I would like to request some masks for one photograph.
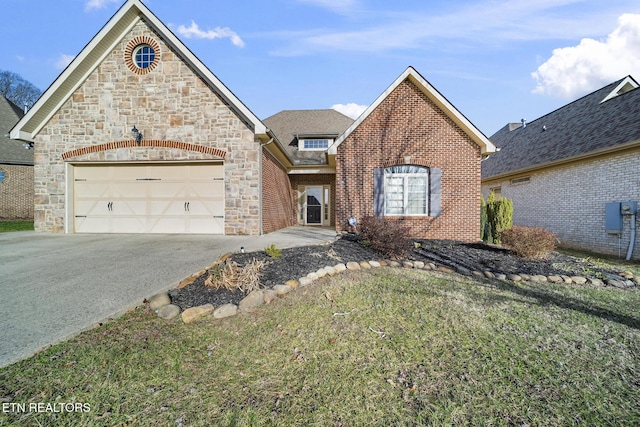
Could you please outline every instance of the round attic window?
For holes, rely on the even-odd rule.
[[[135,73],[140,75],[149,73],[159,64],[160,48],[157,42],[150,37],[146,36],[141,36],[133,39],[129,42],[125,50],[125,61],[129,69]]]
[[[149,67],[153,64],[155,57],[155,51],[151,46],[146,44],[142,44],[136,48],[133,55],[134,63],[138,68],[145,69]]]

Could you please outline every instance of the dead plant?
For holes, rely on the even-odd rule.
[[[269,263],[265,261],[259,261],[254,258],[252,261],[243,267],[240,267],[236,262],[229,260],[216,264],[208,270],[208,276],[204,282],[205,286],[216,289],[224,288],[230,291],[241,290],[245,295],[254,290],[260,289],[261,285],[260,278],[262,269]]]

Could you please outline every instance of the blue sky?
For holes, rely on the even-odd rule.
[[[629,74],[640,80],[640,2],[636,0],[405,0],[401,1],[365,0],[143,0],[146,6],[174,32],[260,119],[286,109],[336,108],[355,114],[373,101],[411,64],[488,137],[508,122],[531,121],[579,97]],[[0,0],[3,22],[1,27],[0,70],[14,71],[44,91],[70,62],[121,6],[125,0]]]

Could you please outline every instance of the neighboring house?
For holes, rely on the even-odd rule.
[[[480,159],[495,150],[491,142],[410,66],[356,121],[332,110],[284,111],[261,121],[138,0],[128,0],[11,131],[12,138],[34,143],[35,160],[35,229],[41,231],[76,233],[170,233],[259,234],[297,224],[333,226],[340,231],[348,228],[348,218],[376,214],[404,221],[416,236],[477,241],[479,233]]]
[[[636,80],[627,76],[529,123],[525,122],[507,125],[490,138],[500,150],[482,163],[482,189],[485,196],[492,190],[514,201],[514,224],[544,228],[555,233],[563,246],[616,255],[625,253],[630,240],[630,216],[623,217],[623,231],[614,233],[605,226],[607,204],[613,202],[640,201],[640,93]]]
[[[33,151],[24,149],[23,142],[10,139],[8,133],[24,114],[18,106],[0,95],[0,220],[33,219],[34,198]]]

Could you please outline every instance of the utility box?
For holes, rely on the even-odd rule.
[[[622,213],[621,209],[622,203],[618,202],[612,202],[610,203],[606,203],[605,208],[605,223],[606,233],[611,234],[621,234],[623,229],[623,220]]]
[[[636,215],[637,213],[637,207],[638,203],[635,201],[625,201],[627,202],[622,202],[620,203],[621,207],[621,214],[624,215]]]

